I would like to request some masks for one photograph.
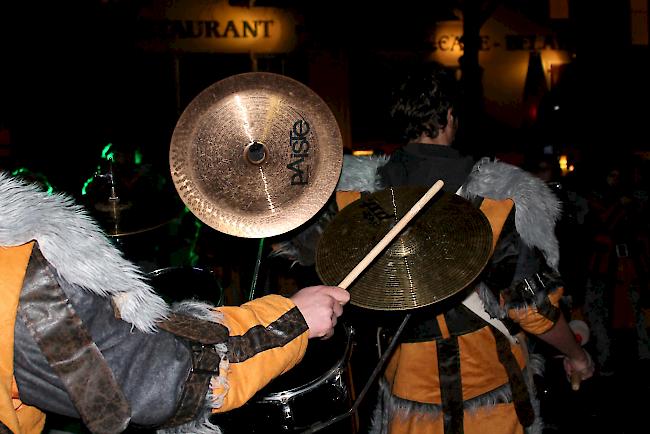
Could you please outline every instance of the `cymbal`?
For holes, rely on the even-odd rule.
[[[325,102],[309,88],[296,80],[278,74],[253,72],[231,76],[212,85],[199,94],[183,112],[173,132],[170,149],[170,163],[172,178],[179,194],[186,205],[197,218],[218,231],[231,235],[250,238],[261,238],[282,234],[298,227],[315,215],[329,199],[338,181],[342,164],[342,138],[336,120]]]
[[[96,219],[106,235],[110,237],[122,237],[147,232],[161,227],[169,223],[180,215],[181,209],[162,202],[149,201],[143,202],[106,200],[89,205],[89,210],[91,214]]]
[[[89,186],[87,193],[84,197],[83,204],[89,212],[97,221],[107,236],[112,237],[122,237],[149,231],[163,226],[180,216],[184,206],[169,183],[152,173],[151,175],[138,178],[135,182],[128,184],[123,176],[113,176],[110,182],[101,176],[96,178]]]
[[[490,224],[483,213],[466,200],[454,194],[438,193],[404,230],[350,286],[351,304],[375,310],[393,311],[406,310],[427,306],[441,301],[459,292],[472,282],[484,268],[491,254],[492,234]],[[324,284],[335,285],[342,281],[350,272],[427,190],[413,187],[396,187],[380,191],[361,198],[344,208],[327,226],[318,244],[316,256],[316,269]]]

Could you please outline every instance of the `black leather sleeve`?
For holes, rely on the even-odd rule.
[[[146,334],[132,328],[130,324],[115,318],[113,309],[109,300],[91,294],[79,288],[73,288],[63,282],[59,282],[74,309],[85,325],[107,362],[129,402],[132,412],[132,423],[148,426],[161,424],[174,414],[191,367],[191,352],[185,341],[164,331],[153,334]],[[15,327],[14,362],[14,373],[22,401],[46,411],[74,417],[78,415],[61,382],[51,368],[18,314]]]

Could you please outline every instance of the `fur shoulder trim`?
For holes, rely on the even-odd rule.
[[[482,196],[498,200],[511,199],[515,202],[515,222],[516,228],[523,241],[529,246],[538,248],[543,253],[547,263],[550,267],[557,271],[559,260],[559,248],[558,241],[555,235],[555,225],[560,216],[561,210],[561,202],[546,184],[539,178],[515,166],[505,163],[485,158],[477,162],[461,190],[460,194],[466,198],[471,199],[477,196]]]
[[[339,191],[355,191],[374,192],[382,189],[381,181],[378,175],[378,170],[389,161],[388,156],[376,156],[364,157],[360,156],[344,155],[341,175],[336,190]]]
[[[57,271],[62,280],[104,297],[113,297],[123,319],[144,332],[153,332],[157,321],[165,317],[168,312],[168,306],[152,289],[140,269],[134,264],[124,258],[121,253],[108,239],[97,224],[81,206],[75,204],[72,198],[63,194],[48,195],[35,184],[29,184],[0,171],[0,246],[17,246],[36,239],[43,255]]]

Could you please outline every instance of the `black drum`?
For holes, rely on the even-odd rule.
[[[219,306],[223,304],[223,290],[218,280],[214,274],[209,271],[194,267],[169,267],[156,270],[147,274],[151,285],[156,291],[160,295],[169,303],[193,299],[207,303],[215,306]]]
[[[352,392],[348,364],[353,346],[352,329],[342,326],[337,326],[334,336],[328,340],[310,339],[304,359],[291,370],[277,378],[260,391],[246,404],[240,408],[226,413],[213,415],[213,422],[220,426],[224,434],[264,433],[269,434],[299,433],[319,422],[327,421],[347,411],[352,405]],[[346,418],[319,432],[345,434],[352,432],[352,418]]]

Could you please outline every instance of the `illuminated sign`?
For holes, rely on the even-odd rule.
[[[170,50],[187,52],[256,53],[278,53],[291,51],[295,45],[295,19],[288,11],[269,7],[234,7],[229,5],[227,0],[159,0],[153,2],[152,6],[142,10],[139,17],[140,47],[152,50]]]
[[[535,34],[505,34],[500,32],[495,34],[480,34],[479,55],[484,55],[491,51],[498,50],[510,51],[555,50],[566,50],[566,44],[554,34],[547,33]],[[441,22],[431,39],[432,59],[449,66],[457,66],[459,57],[463,54],[462,23],[457,21]]]
[[[483,25],[480,30],[479,62],[482,68],[482,77],[484,104],[486,111],[497,120],[518,128],[528,113],[523,107],[524,88],[531,51],[540,52],[542,67],[549,87],[551,83],[551,67],[570,62],[571,58],[564,41],[547,28],[525,20],[521,15],[511,13],[505,8],[498,8]],[[430,38],[431,51],[429,59],[453,68],[459,68],[459,59],[463,52],[463,26],[460,20],[439,22]]]

